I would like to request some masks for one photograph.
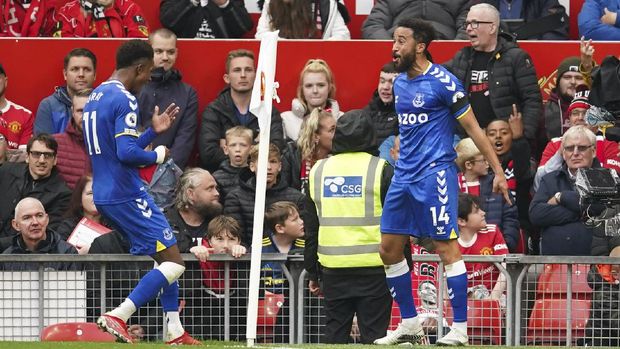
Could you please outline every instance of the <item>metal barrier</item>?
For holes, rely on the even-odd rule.
[[[589,270],[591,265],[620,264],[619,260],[608,257],[558,257],[508,255],[504,256],[464,256],[467,263],[493,263],[506,279],[505,296],[497,300],[491,300],[474,288],[468,303],[468,324],[472,344],[519,345],[598,345],[618,346],[620,339],[620,289],[618,284],[606,282]],[[0,340],[37,340],[43,328],[54,323],[71,322],[92,322],[100,314],[119,304],[129,293],[141,277],[154,266],[151,258],[122,255],[0,255],[0,299]],[[238,259],[222,255],[213,255],[209,261],[221,262],[221,266],[204,274],[193,255],[184,255],[187,265],[186,274],[179,280],[182,321],[191,334],[200,338],[222,340],[242,340],[245,334],[249,256]],[[325,317],[322,298],[309,294],[302,256],[265,254],[262,261],[280,264],[286,281],[274,288],[275,284],[261,285],[257,336],[259,342],[300,343],[321,343]],[[436,277],[436,298],[414,296],[425,301],[418,304],[423,310],[427,332],[431,338],[441,337],[450,323],[452,311],[445,295],[445,283]],[[163,315],[156,300],[140,309],[128,324],[142,327],[146,341],[163,339]],[[443,275],[443,266],[437,255],[413,255],[414,262],[437,263],[437,275]],[[391,329],[399,322],[398,309],[393,308]],[[66,270],[50,270],[49,265],[64,266]],[[7,267],[17,267],[24,270],[7,272]]]

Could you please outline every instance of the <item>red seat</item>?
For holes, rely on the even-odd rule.
[[[568,287],[567,283],[568,279],[568,270],[567,265],[561,264],[546,264],[538,279],[537,292],[536,298],[566,298]],[[585,299],[590,299],[592,291],[587,282],[587,276],[590,266],[585,264],[574,264],[572,267],[572,293],[574,298]]]
[[[500,306],[499,301],[492,299],[477,300],[469,299],[468,304],[467,320],[468,328],[468,335],[472,344],[485,344],[490,342],[495,345],[500,345],[502,342],[502,321],[503,317]],[[443,302],[446,315],[446,320],[451,324],[453,319],[453,313],[449,300]]]
[[[284,294],[276,294],[266,291],[264,299],[259,299],[258,304],[257,331],[257,338],[263,339],[261,341],[268,341],[273,338],[274,329],[277,316],[284,303]]]
[[[46,326],[41,333],[41,341],[52,341],[75,342],[115,342],[116,340],[114,336],[108,333],[103,331],[94,323],[76,322],[78,323],[62,323]]]
[[[567,304],[566,299],[537,299],[530,315],[527,333],[527,342],[539,344],[559,344],[565,342],[567,338]],[[572,299],[571,305],[572,317],[571,331],[573,343],[568,343],[569,345],[574,344],[575,340],[579,338],[583,338],[585,334],[585,328],[589,317],[590,303],[590,299]]]

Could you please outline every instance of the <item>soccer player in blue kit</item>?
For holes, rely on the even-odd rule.
[[[396,163],[394,176],[385,200],[381,226],[382,238],[380,252],[385,268],[388,287],[400,310],[402,320],[396,329],[373,343],[387,345],[406,343],[424,344],[425,335],[417,315],[412,294],[411,274],[403,253],[403,248],[411,236],[432,238],[437,252],[444,263],[449,295],[454,315],[454,321],[449,333],[436,341],[436,345],[453,346],[468,344],[467,325],[467,280],[466,269],[458,247],[457,213],[458,193],[457,174],[454,162],[456,155],[453,145],[456,121],[460,123],[488,161],[495,174],[493,185],[494,191],[503,193],[508,201],[508,188],[503,171],[490,143],[479,126],[470,106],[461,82],[443,67],[429,61],[428,46],[434,38],[434,28],[429,22],[410,18],[400,21],[394,33],[392,54],[399,73],[394,82],[395,105],[399,120],[400,142],[400,156]]]
[[[162,114],[156,106],[152,120],[152,126],[140,135],[137,129],[139,115],[138,102],[135,96],[149,79],[153,65],[153,50],[145,40],[130,40],[119,46],[116,55],[116,67],[111,77],[92,92],[83,113],[83,129],[86,146],[92,164],[94,201],[98,210],[107,219],[130,241],[132,255],[150,255],[158,265],[145,275],[121,305],[99,317],[97,323],[101,328],[115,336],[119,341],[131,343],[132,339],[128,333],[126,323],[130,316],[139,308],[156,297],[161,289],[160,300],[167,319],[167,344],[201,344],[186,332],[180,322],[178,308],[178,279],[185,269],[173,232],[163,214],[146,191],[136,169],[140,166],[164,163],[169,151],[163,146],[159,146],[152,151],[145,150],[157,134],[168,130],[180,109],[172,103]]]

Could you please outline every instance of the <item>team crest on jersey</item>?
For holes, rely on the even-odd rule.
[[[20,133],[22,129],[22,125],[18,122],[17,121],[13,121],[8,124],[8,129],[13,133]]]
[[[135,128],[137,124],[137,114],[133,112],[131,112],[127,114],[125,118],[125,122],[128,127]]]
[[[493,249],[490,247],[483,247],[480,251],[480,255],[493,255]]]
[[[173,236],[173,232],[168,228],[167,228],[163,230],[163,235],[165,240],[172,240]]]
[[[424,99],[424,94],[417,92],[412,102],[413,106],[419,108],[423,106],[425,102]]]

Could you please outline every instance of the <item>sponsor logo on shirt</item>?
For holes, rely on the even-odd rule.
[[[327,198],[332,197],[362,197],[362,183],[363,179],[362,176],[332,176],[330,177],[325,177],[324,181],[324,185],[323,196]]]

